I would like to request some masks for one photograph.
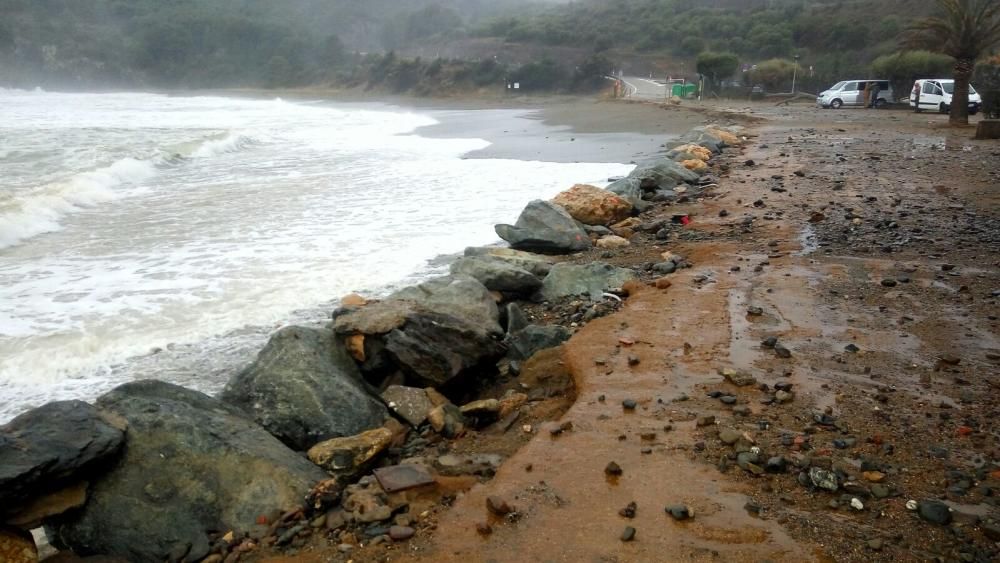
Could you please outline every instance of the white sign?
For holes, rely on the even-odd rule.
[[[515,88],[513,89],[518,89],[520,88],[520,84],[517,82],[515,82],[513,87]]]

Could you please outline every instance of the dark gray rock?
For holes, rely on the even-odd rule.
[[[634,211],[640,213],[651,207],[650,203],[643,199],[643,190],[641,186],[642,182],[641,178],[634,178],[633,177],[620,179],[608,185],[606,189],[624,199],[633,205]]]
[[[465,257],[485,257],[502,260],[529,272],[542,279],[546,275],[551,267],[551,259],[546,256],[505,247],[493,246],[467,247],[464,252]]]
[[[453,274],[467,275],[477,280],[485,286],[488,290],[515,293],[530,294],[541,287],[541,279],[526,270],[500,259],[487,257],[463,257],[452,263],[450,269]]]
[[[387,301],[406,301],[416,303],[428,311],[446,314],[466,321],[486,333],[500,335],[502,331],[499,325],[499,311],[493,298],[486,287],[476,279],[461,275],[451,275],[433,278],[422,283],[399,290],[388,297]]]
[[[541,350],[558,346],[570,338],[572,334],[567,328],[555,325],[542,326],[530,325],[510,335],[507,340],[509,352],[509,357],[515,360],[526,360]]]
[[[125,421],[101,412],[91,405],[81,401],[61,401],[50,403],[22,414],[0,428],[0,517],[17,512],[25,501],[55,491],[64,486],[89,477],[91,472],[113,462],[124,442]]]
[[[670,159],[659,159],[651,162],[640,164],[629,174],[628,178],[639,179],[641,189],[650,189],[656,187],[663,189],[670,189],[681,183],[692,183],[698,180],[699,175],[689,170],[682,165]]]
[[[507,317],[506,329],[508,337],[513,334],[525,328],[530,324],[521,307],[517,304],[512,302],[507,304],[506,311],[506,319]]]
[[[381,394],[382,398],[394,412],[416,428],[426,420],[428,413],[435,407],[427,395],[425,389],[395,385],[391,385]]]
[[[313,484],[326,477],[324,472],[291,450],[232,407],[203,394],[159,381],[142,381],[124,384],[99,398],[97,406],[125,418],[129,425],[122,461],[91,485],[88,502],[80,511],[66,514],[60,522],[46,528],[50,539],[57,547],[71,549],[80,556],[99,554],[117,556],[133,562],[158,562],[168,560],[198,561],[208,555],[210,548],[208,533],[232,529],[237,538],[254,526],[258,516],[277,510],[289,510],[301,505]]]
[[[946,525],[952,522],[952,514],[947,504],[936,500],[922,500],[918,502],[917,510],[919,517],[928,522],[939,525]]]
[[[553,203],[535,199],[527,205],[514,225],[499,224],[494,227],[500,238],[508,242],[514,249],[556,254],[562,254],[585,250],[591,247],[590,238],[572,217],[561,207]]]
[[[808,477],[811,484],[815,487],[827,490],[832,492],[838,490],[840,486],[839,480],[836,474],[831,471],[825,470],[818,467],[810,467],[808,473]]]
[[[321,441],[336,437],[350,436],[381,425],[387,415],[384,405],[368,391],[354,362],[329,330],[300,327],[286,327],[275,333],[253,363],[229,381],[220,396],[221,400],[239,408],[269,432],[294,449],[305,450]]]
[[[383,301],[354,309],[337,311],[333,324],[334,332],[345,339],[364,335],[364,359],[359,358],[366,373],[383,374],[399,370],[421,385],[439,385],[447,382],[464,370],[478,365],[485,360],[497,358],[501,351],[498,340],[503,333],[498,321],[499,311],[488,289],[475,279],[461,274],[437,278],[396,292]]]
[[[691,512],[688,506],[679,504],[677,505],[670,505],[665,508],[666,513],[676,520],[686,520],[691,518]]]
[[[464,371],[499,357],[503,353],[498,341],[475,325],[453,316],[432,312],[411,314],[403,326],[390,332],[385,338],[385,350],[406,374],[421,384],[435,386],[444,385]]]
[[[596,301],[601,299],[601,294],[611,289],[620,288],[625,282],[636,279],[636,273],[629,269],[615,267],[600,261],[585,265],[579,265],[564,263],[556,264],[543,281],[541,295],[548,300],[553,300],[566,297],[585,295]]]

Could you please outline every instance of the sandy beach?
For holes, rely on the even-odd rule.
[[[942,127],[943,117],[892,111],[821,112],[809,106],[721,103],[702,106],[687,119],[752,124],[747,142],[712,161],[720,184],[702,199],[659,207],[640,216],[648,222],[686,214],[693,222],[664,241],[637,233],[625,249],[590,251],[568,258],[576,264],[599,260],[640,270],[666,252],[684,256],[694,267],[674,275],[666,289],[648,288],[631,295],[621,311],[580,328],[559,355],[539,360],[541,372],[566,370],[575,382],[575,400],[539,401],[522,421],[538,430],[476,433],[439,446],[450,454],[510,454],[492,480],[482,478],[468,491],[414,496],[419,537],[404,544],[362,548],[343,555],[321,549],[264,561],[552,561],[848,561],[991,560],[996,557],[1000,450],[995,423],[998,360],[997,178],[1000,149],[995,142],[970,141],[971,132]],[[567,324],[572,307],[545,303],[532,311],[536,322]],[[517,518],[496,518],[485,508],[498,497],[512,504]],[[693,520],[675,522],[663,508],[690,507]],[[620,112],[683,112],[621,104]],[[624,472],[609,479],[602,469],[614,460]],[[590,118],[579,127],[600,131],[603,118]],[[637,516],[625,518],[619,511],[636,500]],[[738,383],[726,373],[750,375],[752,384]],[[835,492],[816,485],[828,474]],[[632,541],[621,541],[625,526],[634,527]]]

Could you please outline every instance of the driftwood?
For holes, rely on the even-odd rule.
[[[789,96],[785,99],[780,101],[775,104],[776,106],[785,105],[797,100],[804,99],[808,99],[813,100],[816,98],[816,94],[813,94],[805,92],[799,92],[795,94],[780,94],[768,96],[768,97]]]

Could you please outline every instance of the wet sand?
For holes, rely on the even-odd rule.
[[[404,543],[336,552],[337,538],[293,560],[546,562],[551,561],[992,561],[1000,557],[996,545],[1000,512],[1000,405],[1000,197],[1000,143],[970,140],[973,131],[942,128],[945,117],[886,111],[821,112],[806,106],[711,104],[691,113],[697,119],[759,119],[747,144],[712,162],[719,186],[697,201],[658,207],[642,216],[644,222],[688,213],[693,222],[664,241],[638,233],[625,250],[591,250],[567,259],[580,264],[598,260],[639,269],[666,250],[685,256],[694,268],[673,274],[669,289],[647,288],[630,295],[621,311],[578,329],[557,360],[575,379],[577,399],[558,422],[572,422],[572,429],[554,437],[534,418],[531,432],[508,430],[526,444],[505,462],[492,480],[482,480],[452,503],[419,507],[416,538]],[[936,500],[950,506],[951,525],[933,524],[907,508],[907,502]],[[472,433],[447,447],[486,454],[502,448],[484,433]],[[811,467],[838,473],[836,493],[801,484]],[[515,516],[499,520],[485,509],[488,496],[503,497],[515,509]],[[675,522],[663,509],[679,502],[693,508],[694,519]],[[726,368],[752,375],[757,383],[737,387],[719,374]],[[785,358],[761,342],[773,336],[791,352]],[[759,458],[744,467],[736,455],[759,447]],[[623,468],[622,476],[608,479],[603,468],[613,460]],[[632,500],[638,504],[635,519],[624,518],[617,512]],[[723,429],[743,437],[732,446],[719,440]],[[633,542],[619,539],[626,525],[637,529]],[[778,387],[792,390],[789,400],[775,400]],[[634,412],[622,408],[625,398],[639,403]],[[780,468],[762,466],[780,457]]]

